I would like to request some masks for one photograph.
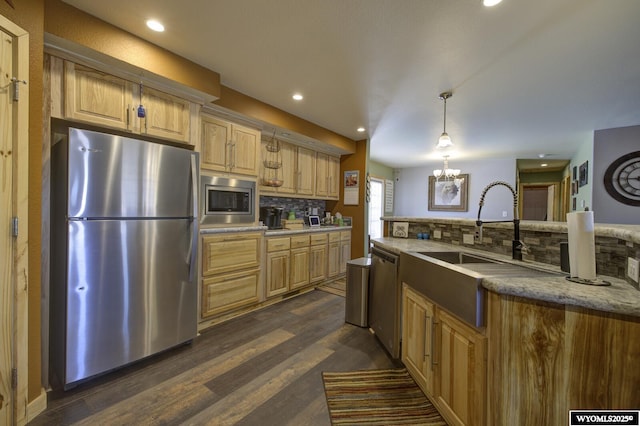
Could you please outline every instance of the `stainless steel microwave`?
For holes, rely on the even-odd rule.
[[[201,216],[200,223],[204,225],[213,224],[247,224],[255,222],[255,205],[256,183],[252,181],[228,178],[201,175],[201,194],[200,198],[201,210]]]

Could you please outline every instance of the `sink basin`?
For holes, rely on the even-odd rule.
[[[418,253],[428,257],[434,258],[452,264],[486,263],[498,264],[502,262],[491,259],[463,252],[457,251],[446,251],[442,252],[418,252]]]

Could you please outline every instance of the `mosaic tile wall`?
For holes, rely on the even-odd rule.
[[[615,238],[597,236],[595,241],[596,245],[596,270],[598,274],[624,279],[635,287],[640,289],[638,284],[630,280],[626,275],[627,257],[640,258],[640,245]],[[560,266],[560,242],[567,242],[567,233],[529,231],[520,229],[521,239],[527,247],[527,252],[523,254],[523,259],[553,265]],[[475,234],[475,227],[455,224],[427,223],[409,223],[409,238],[417,238],[417,233],[429,233],[432,239],[436,230],[441,231],[441,239],[435,241],[449,243],[455,245],[463,245],[463,234]],[[483,227],[483,244],[465,245],[474,249],[507,255],[511,255],[513,228],[504,229]]]
[[[268,196],[260,196],[259,205],[260,207],[269,206],[284,207],[283,215],[283,219],[286,219],[290,210],[295,210],[297,219],[302,219],[304,216],[304,212],[309,208],[317,208],[319,216],[323,217],[326,207],[325,200],[278,197]]]

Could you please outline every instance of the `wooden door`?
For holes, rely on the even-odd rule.
[[[329,179],[328,182],[327,194],[329,198],[338,199],[339,197],[339,190],[342,182],[340,174],[340,158],[332,156],[328,156],[327,161],[327,167]]]
[[[289,250],[283,251],[271,252],[267,254],[266,292],[267,297],[270,297],[285,293],[289,290],[289,278],[290,256]]]
[[[326,197],[328,194],[329,186],[329,182],[328,155],[323,153],[318,152],[316,155],[316,184],[315,193],[317,196]]]
[[[184,99],[153,89],[146,87],[142,87],[142,103],[146,111],[145,116],[142,120],[140,132],[150,135],[185,142],[190,142],[190,102]]]
[[[126,130],[134,130],[132,123],[137,105],[134,105],[133,94],[133,84],[125,80],[69,61],[65,61],[64,72],[65,101],[64,105],[66,118]]]
[[[29,34],[4,17],[0,15],[0,96],[0,223],[3,230],[0,234],[0,424],[26,424],[29,409],[27,405],[28,361],[28,336],[27,293],[29,288],[28,265],[28,210],[29,88]],[[14,77],[19,83],[19,97],[14,97],[12,87]],[[15,234],[12,224],[13,218],[17,218],[19,228]],[[46,396],[43,391],[37,401],[46,405]]]
[[[440,338],[435,351],[436,361],[440,366],[436,390],[438,407],[442,415],[453,425],[485,425],[486,387],[486,338],[474,331],[468,326],[447,313],[438,309],[436,313]]]
[[[314,195],[315,181],[316,172],[315,167],[315,152],[309,149],[298,147],[297,150],[296,175],[296,192],[300,195]]]
[[[201,119],[201,153],[200,158],[201,164],[201,168],[216,171],[227,171],[227,158],[229,154],[229,143],[231,136],[231,127],[229,123],[211,116],[202,114]]]
[[[13,265],[14,253],[14,244],[10,232],[13,213],[13,170],[14,164],[12,131],[13,125],[13,111],[11,107],[10,90],[0,90],[0,183],[0,222],[4,230],[0,235],[0,326],[2,327],[0,335],[0,424],[12,424],[13,412],[15,405],[15,395],[12,385],[12,374],[14,349],[15,341],[13,337],[14,307],[13,303],[14,287]],[[12,37],[0,30],[0,70],[12,70]],[[11,75],[6,72],[0,72],[0,88],[11,88]]]
[[[291,258],[290,259],[291,264],[290,273],[290,289],[294,289],[306,286],[310,281],[309,271],[310,257],[310,251],[309,247],[303,247],[301,248],[291,249],[290,254]]]
[[[310,248],[309,273],[309,278],[311,283],[319,282],[325,280],[327,276],[327,251],[328,247],[326,243],[318,245],[312,245]]]
[[[409,370],[416,381],[427,395],[434,396],[433,354],[433,335],[434,305],[403,284],[403,316],[402,339],[402,361]]]
[[[246,127],[233,124],[231,127],[230,152],[228,161],[228,165],[231,172],[256,177],[258,176],[258,149],[260,145],[260,131]]]

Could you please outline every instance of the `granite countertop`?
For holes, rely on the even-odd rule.
[[[596,236],[619,238],[628,241],[640,244],[640,225],[605,224],[599,223],[595,223],[594,230]],[[384,221],[397,222],[430,223],[455,224],[466,226],[475,226],[476,219],[462,218],[441,218],[387,216],[382,218]],[[548,232],[567,233],[567,222],[534,221],[520,220],[520,230],[525,230],[543,232]],[[485,223],[482,225],[486,227],[505,228],[513,228],[513,222],[506,222],[504,223]]]
[[[200,234],[208,234],[231,233],[241,232],[260,231],[264,231],[266,236],[272,236],[316,232],[327,232],[347,230],[351,230],[352,226],[330,226],[310,227],[305,225],[304,229],[297,230],[283,229],[273,230],[269,230],[267,226],[243,226],[229,227],[207,228],[200,228]]]
[[[624,280],[598,275],[598,279],[609,281],[612,286],[596,286],[584,285],[567,281],[564,275],[537,277],[503,277],[497,276],[483,277],[482,286],[488,290],[501,294],[517,296],[531,299],[581,307],[601,311],[640,317],[640,292]],[[385,237],[371,240],[374,245],[395,253],[422,251],[462,251],[492,258],[504,262],[546,270],[552,272],[562,273],[558,267],[531,261],[514,261],[508,256],[476,250],[461,246],[427,240],[409,239]]]

